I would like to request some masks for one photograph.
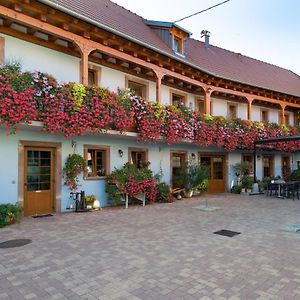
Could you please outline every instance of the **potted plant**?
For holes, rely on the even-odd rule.
[[[185,194],[186,197],[192,197],[195,192],[199,194],[201,192],[207,189],[208,183],[209,172],[207,167],[199,165],[195,163],[188,163],[183,171]]]
[[[92,194],[93,195],[87,195],[85,198],[85,200],[86,208],[89,209],[93,208],[94,201],[96,200],[96,196]]]
[[[65,166],[63,170],[65,180],[64,184],[68,186],[71,191],[76,191],[78,187],[79,177],[78,179],[79,174],[85,171],[87,166],[86,161],[81,155],[77,154],[74,153],[69,155],[65,163]]]
[[[248,176],[244,176],[241,181],[242,190],[243,189],[245,189],[245,193],[246,192],[248,193],[252,191],[253,181],[253,179]]]

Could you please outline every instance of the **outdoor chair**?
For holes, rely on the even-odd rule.
[[[291,198],[292,198],[294,201],[296,196],[299,201],[300,187],[300,182],[287,182],[283,187],[282,194],[284,197]]]
[[[271,182],[267,184],[266,189],[266,194],[267,196],[278,195],[278,191],[279,187],[278,184],[272,183]]]

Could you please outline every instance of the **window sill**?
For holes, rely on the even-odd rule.
[[[106,180],[106,177],[107,175],[103,176],[99,176],[89,177],[84,177],[84,180],[87,181],[103,180]]]
[[[186,55],[178,52],[174,51],[174,53],[182,58],[186,58]]]

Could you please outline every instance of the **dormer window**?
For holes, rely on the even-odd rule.
[[[161,38],[163,40],[167,43],[174,52],[176,54],[184,58],[185,56],[185,43],[189,38],[191,34],[191,33],[186,30],[183,28],[172,22],[154,21],[148,20],[144,20],[144,22],[158,34]]]
[[[179,39],[181,38],[175,36],[174,39],[173,48],[174,52],[179,54],[183,54],[183,43],[182,39]]]

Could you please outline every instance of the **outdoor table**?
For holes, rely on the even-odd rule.
[[[286,184],[286,182],[284,180],[280,179],[277,180],[276,181],[275,179],[274,184],[278,185],[278,193],[277,197],[280,198],[284,198],[282,194],[282,192],[284,184]]]

